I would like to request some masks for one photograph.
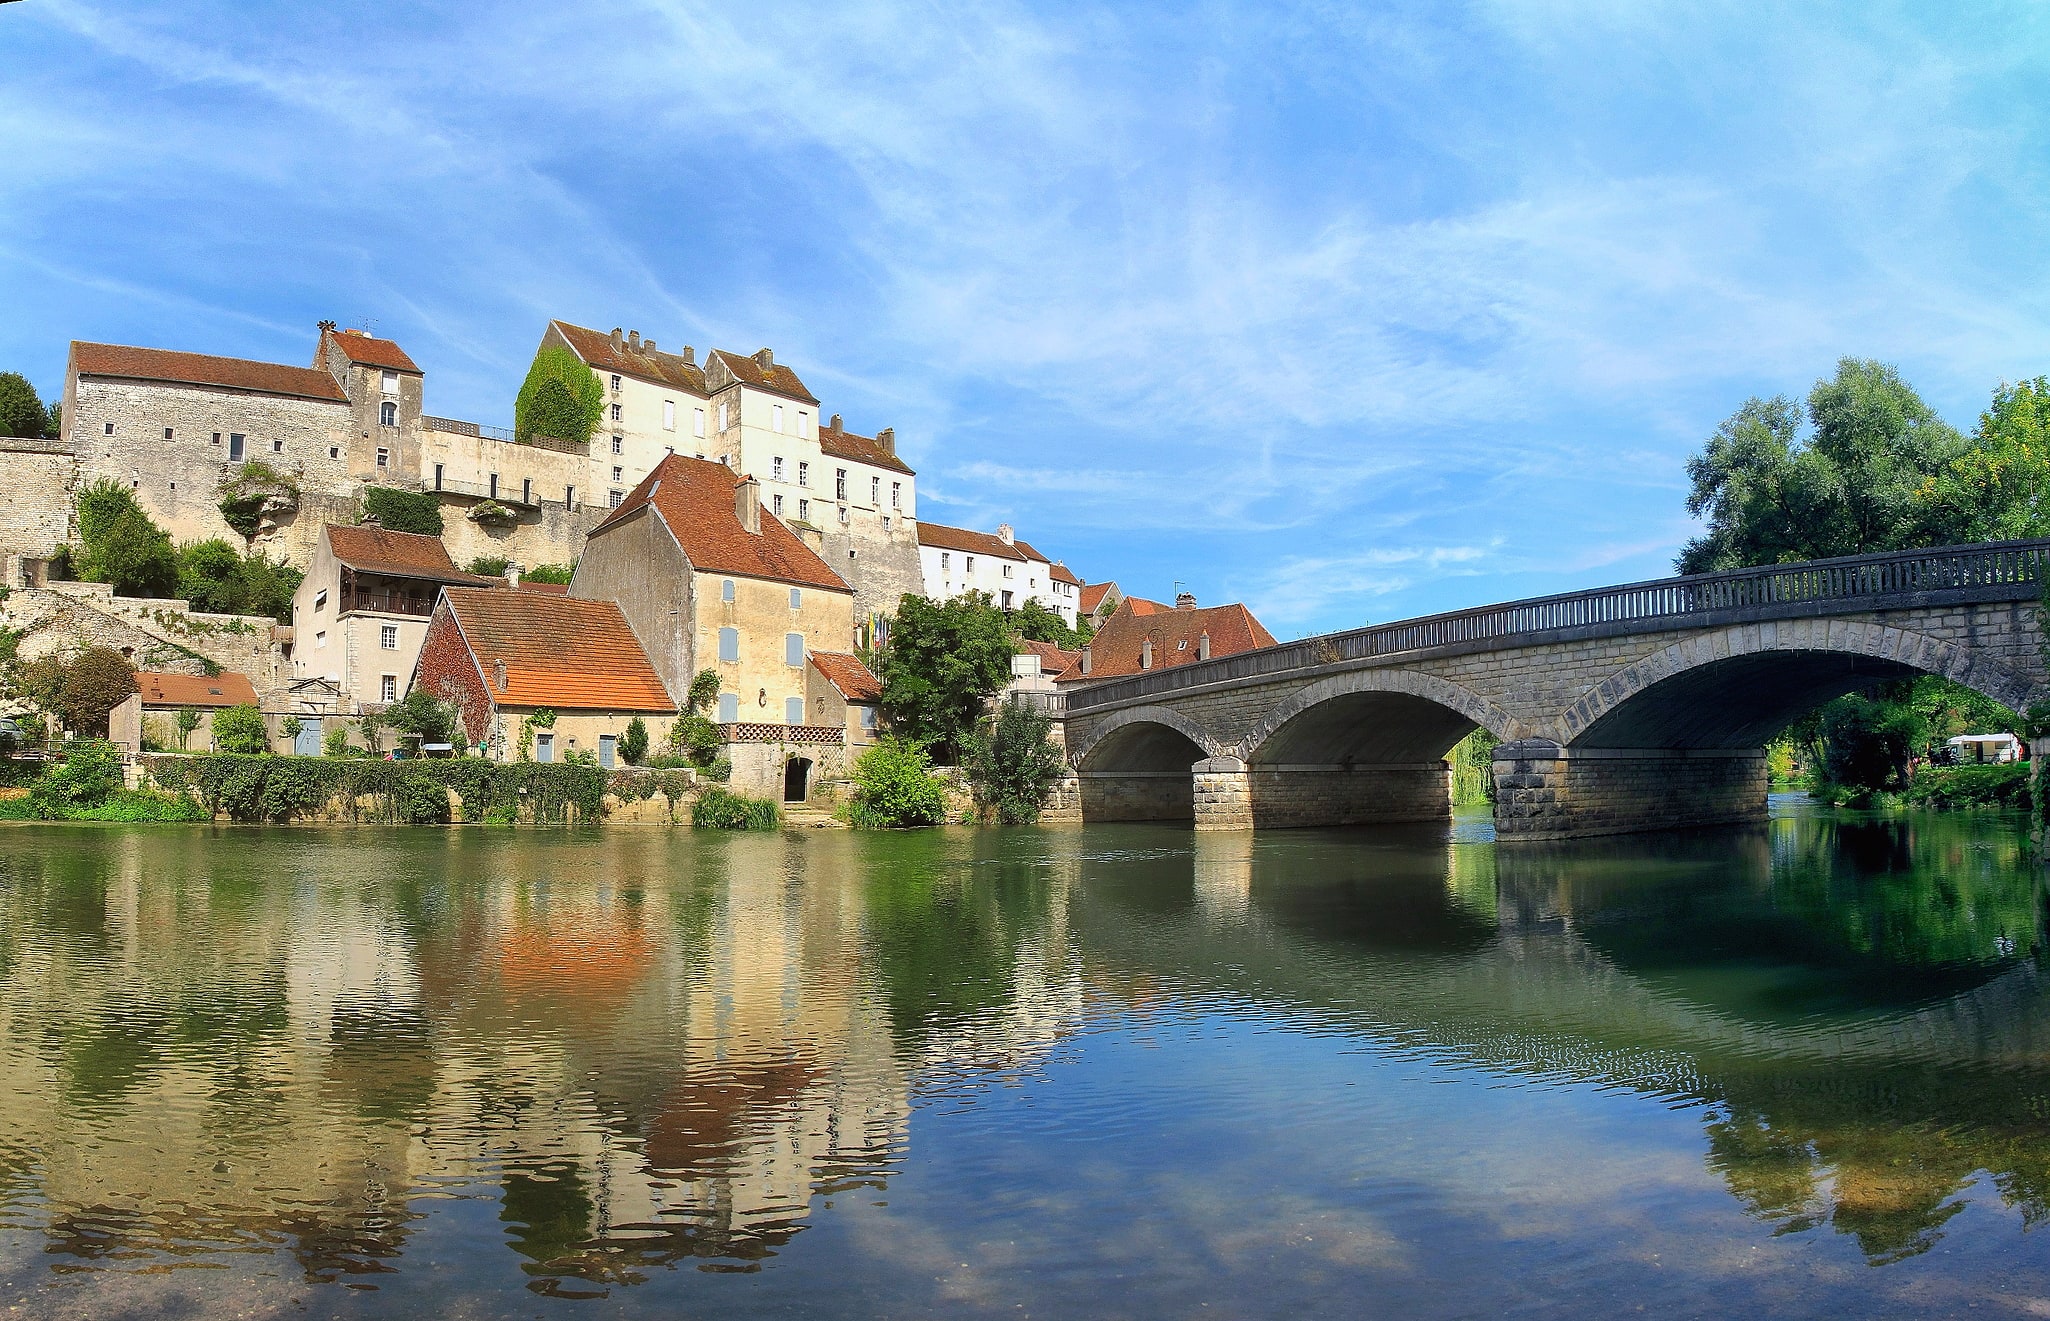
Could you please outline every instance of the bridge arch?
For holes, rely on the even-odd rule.
[[[1116,711],[1091,729],[1083,740],[1069,744],[1070,763],[1080,772],[1187,770],[1197,761],[1227,752],[1210,733],[1179,711],[1163,705],[1149,705]],[[1177,765],[1172,764],[1186,752],[1188,756]]]
[[[1240,755],[1249,763],[1420,763],[1439,759],[1464,735],[1478,725],[1504,740],[1521,736],[1518,723],[1497,705],[1469,689],[1424,671],[1377,667],[1331,676],[1309,685],[1278,706],[1239,742]]]
[[[2020,711],[2039,693],[2031,678],[1966,647],[1918,632],[1864,621],[1817,619],[1730,627],[1681,640],[1610,674],[1558,718],[1553,736],[1560,744],[1586,748],[1757,748],[1805,712],[1835,697],[1887,680],[1933,673]]]

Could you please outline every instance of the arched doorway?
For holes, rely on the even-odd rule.
[[[801,803],[808,800],[809,780],[813,765],[812,760],[802,757],[793,757],[786,762],[783,800],[787,803]]]

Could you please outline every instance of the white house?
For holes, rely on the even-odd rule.
[[[986,592],[1000,608],[1017,609],[1031,599],[1056,612],[1067,626],[1074,627],[1078,614],[1081,583],[1064,565],[1050,560],[1026,542],[1017,539],[1010,524],[1001,524],[994,535],[923,521],[918,526],[924,593],[929,599],[944,600],[973,591]]]

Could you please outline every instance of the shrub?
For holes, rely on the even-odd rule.
[[[1902,795],[1909,805],[1939,810],[1957,810],[1977,808],[2026,809],[2031,801],[2030,762],[2012,762],[2003,764],[1926,767],[1919,770]]]
[[[1052,718],[1017,701],[1005,701],[994,719],[970,739],[965,764],[976,805],[1004,825],[1025,825],[1035,823],[1053,787],[1064,771],[1064,755],[1051,738]]]
[[[472,559],[467,568],[467,572],[488,577],[503,577],[510,566],[510,558],[503,556],[481,555]]]
[[[354,820],[423,824],[450,820],[450,790],[461,797],[465,819],[531,820],[550,824],[596,820],[601,812],[607,777],[594,767],[496,763],[473,759],[392,762],[365,758],[318,758],[219,754],[198,758],[168,758],[150,764],[152,774],[167,787],[197,790],[207,807],[243,822],[280,821],[314,812],[333,799]]]
[[[352,751],[348,739],[348,732],[345,725],[337,724],[328,729],[323,737],[322,751],[324,756],[331,758],[343,758],[351,755]]]
[[[91,647],[66,661],[51,656],[17,667],[12,679],[15,689],[43,710],[57,716],[63,727],[88,738],[106,737],[110,710],[136,692],[135,670],[125,657],[108,647]]]
[[[941,824],[946,817],[945,787],[931,773],[925,752],[916,745],[887,738],[866,751],[854,764],[855,795],[850,814],[850,821],[860,828],[881,829],[921,827]]]
[[[99,740],[78,740],[67,747],[62,761],[47,771],[31,788],[30,800],[34,814],[41,819],[52,820],[76,819],[77,812],[97,809],[124,786],[120,755],[112,744]]]
[[[644,720],[636,715],[629,723],[619,744],[620,752],[626,762],[633,765],[639,765],[645,760],[649,744],[649,734]]]
[[[376,517],[382,526],[390,530],[440,536],[444,528],[439,500],[432,493],[403,491],[384,487],[366,487],[363,498],[366,517]]]
[[[186,545],[177,552],[179,569],[178,592],[197,609],[213,612],[258,615],[288,622],[291,616],[292,597],[304,575],[301,571],[260,554],[243,555],[225,540],[214,538]]]
[[[269,738],[267,727],[258,708],[246,703],[218,710],[213,717],[212,732],[214,747],[219,752],[248,755],[260,754],[268,750]]]
[[[772,830],[779,827],[781,820],[780,810],[774,802],[713,787],[705,790],[693,803],[691,820],[694,828],[728,830]]]
[[[524,575],[525,580],[532,582],[559,585],[567,585],[573,577],[574,565],[546,564],[536,566]]]
[[[604,391],[592,369],[566,348],[552,345],[539,350],[515,399],[515,439],[526,444],[538,436],[587,444],[603,413]]]
[[[180,708],[174,718],[180,750],[186,750],[189,745],[190,736],[196,731],[202,721],[201,713],[196,708]]]
[[[300,492],[297,483],[262,461],[249,461],[222,481],[219,488],[221,498],[218,508],[225,522],[247,541],[260,532],[265,514],[290,512],[299,508]]]
[[[103,477],[88,484],[79,491],[75,504],[81,546],[76,569],[85,580],[110,584],[121,595],[166,598],[178,589],[178,560],[168,535],[149,518],[136,501],[131,489],[112,479]]]
[[[381,715],[384,725],[399,733],[418,737],[422,743],[457,743],[461,741],[456,736],[460,715],[459,709],[454,703],[437,698],[424,687],[415,687],[402,699],[385,708]]]
[[[517,521],[518,515],[509,507],[495,500],[487,499],[480,501],[469,510],[467,516],[471,521],[488,526],[494,525],[501,526],[509,525]]]

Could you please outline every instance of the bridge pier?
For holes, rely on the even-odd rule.
[[[1250,773],[1252,821],[1262,828],[1337,826],[1442,821],[1451,816],[1450,769],[1442,760],[1419,763],[1335,765],[1254,764]]]
[[[1092,822],[1145,821],[1171,821],[1190,822],[1196,819],[1192,775],[1188,770],[1130,771],[1077,772],[1077,798],[1081,820]]]
[[[1496,787],[1496,832],[1499,840],[1559,839],[1754,821],[1764,817],[1769,778],[1763,749],[1625,749],[1564,747],[1548,740],[1534,739],[1498,744],[1492,766]]]

